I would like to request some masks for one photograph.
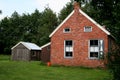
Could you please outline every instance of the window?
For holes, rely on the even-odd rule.
[[[68,33],[71,31],[70,28],[65,28],[63,32]]]
[[[103,40],[90,40],[90,44],[89,49],[90,50],[89,55],[90,58],[94,59],[97,58],[95,59],[102,58],[103,58],[103,49],[104,51],[103,46]]]
[[[64,50],[65,52],[65,58],[71,58],[73,55],[73,41],[71,40],[66,40],[64,44],[65,46]]]
[[[90,26],[85,26],[84,28],[84,32],[91,32],[92,31],[92,27]]]
[[[36,56],[36,55],[35,51],[32,51],[32,56]]]

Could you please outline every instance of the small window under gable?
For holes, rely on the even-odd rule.
[[[92,31],[92,27],[90,26],[85,26],[84,28],[84,32],[91,32]]]
[[[69,28],[64,28],[63,32],[66,33],[72,32],[71,31],[71,29]]]

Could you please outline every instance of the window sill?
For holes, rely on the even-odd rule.
[[[65,33],[72,33],[70,32],[62,32]]]
[[[83,31],[86,33],[92,32],[93,31],[86,32],[88,31]]]
[[[99,58],[88,58],[91,60],[99,60]]]
[[[63,57],[66,59],[73,59],[73,57]]]

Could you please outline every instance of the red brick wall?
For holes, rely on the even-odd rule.
[[[94,39],[100,39],[104,40],[104,52],[107,53],[108,51],[108,37],[105,32],[104,32],[100,29],[94,24],[84,16],[81,14],[77,12],[79,11],[75,11],[73,15],[59,28],[53,36],[52,34],[51,41],[51,63],[54,64],[60,65],[73,66],[82,66],[95,67],[99,67],[97,66],[101,67],[104,66],[104,62],[103,60],[95,59],[89,59],[88,54],[89,50],[88,52],[88,44],[89,40]],[[74,45],[73,52],[73,58],[64,58],[64,41],[67,40],[73,40]],[[84,26],[92,26],[92,32],[84,32]],[[63,30],[65,28],[67,27],[71,28],[71,32],[69,33],[64,33]]]
[[[46,63],[49,62],[50,62],[50,45],[47,46],[43,48],[42,47],[41,54],[41,61]]]

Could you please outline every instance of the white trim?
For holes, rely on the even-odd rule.
[[[103,27],[90,17],[80,9],[79,8],[79,12],[83,15],[93,23],[97,26],[108,35],[110,35],[110,32],[109,32],[105,29]]]
[[[69,39],[68,40],[64,40],[64,53],[64,58],[69,59],[73,58],[74,56],[74,52],[73,54],[74,50],[74,41]],[[72,53],[72,57],[66,57],[65,55],[66,55],[65,51],[66,53],[65,49],[66,47],[65,46],[65,42],[68,41],[72,41],[72,45],[73,49]]]
[[[71,31],[71,28],[67,28],[67,27],[63,29],[63,33],[68,33],[72,32]],[[67,32],[65,30],[65,29],[69,29],[69,31]]]
[[[88,47],[88,58],[91,59],[99,59],[99,50],[98,53],[98,57],[90,57],[90,40],[98,40],[98,47],[99,45],[99,39],[90,39],[88,42],[89,46]]]
[[[90,41],[93,40],[98,40],[98,47],[100,47],[100,45],[99,41],[102,40],[103,40],[103,44],[104,42],[104,40],[102,39],[90,39],[88,42],[88,58],[91,59],[101,59],[99,58],[100,56],[100,49],[98,52],[98,57],[90,57]],[[103,48],[103,54],[104,52],[104,47]],[[104,44],[102,45],[104,46]]]
[[[93,23],[103,31],[108,35],[111,35],[110,32],[105,29],[99,24],[85,13],[80,9],[79,8],[79,12],[83,15]],[[65,19],[53,32],[48,36],[50,37],[63,25],[72,15],[75,11],[74,10],[67,16],[69,17],[65,18]]]
[[[40,47],[41,49],[51,44],[51,42],[48,43]]]
[[[51,37],[62,25],[73,15],[74,11],[74,10],[66,17],[68,18],[65,18],[63,22],[50,34],[49,37]]]
[[[92,26],[84,26],[84,33],[85,32],[92,32],[92,28]],[[91,29],[90,31],[85,31],[86,29],[85,30],[86,27],[90,27]]]
[[[20,42],[18,43],[14,46],[10,49],[13,49],[19,45],[19,44],[23,42]]]

